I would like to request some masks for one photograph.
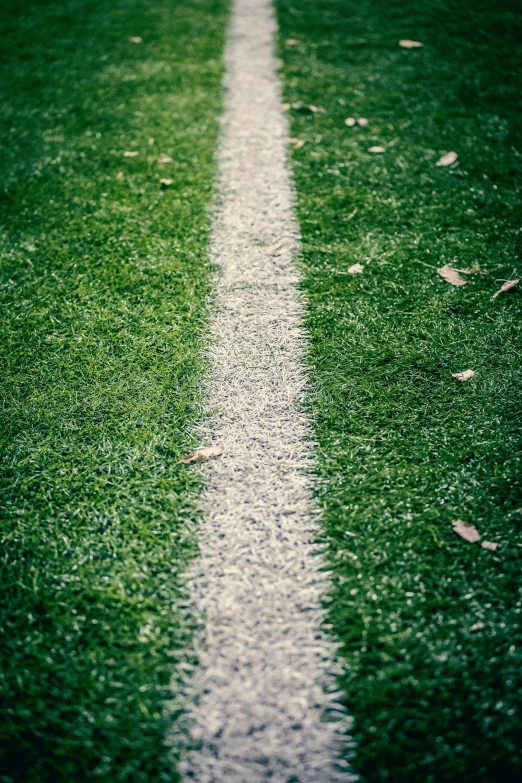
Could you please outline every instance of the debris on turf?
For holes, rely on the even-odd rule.
[[[500,288],[500,289],[493,294],[492,298],[494,299],[498,297],[500,293],[505,292],[511,289],[517,285],[519,281],[518,279],[513,279],[515,280],[509,280],[504,283]]]
[[[197,449],[192,452],[184,457],[183,457],[182,461],[186,463],[197,461],[201,461],[216,457],[222,454],[223,450],[221,446],[216,445],[214,446],[206,447],[199,449]]]
[[[129,42],[138,44],[142,43],[142,39],[143,40],[140,36],[132,36],[128,38]]]
[[[461,276],[456,269],[452,268],[447,264],[437,270],[438,274],[448,282],[455,286],[462,286],[468,282],[463,278]]]
[[[139,152],[137,151],[124,151],[123,156],[126,157],[130,158],[133,157],[137,157],[139,154]]]
[[[456,520],[452,522],[454,532],[470,543],[474,543],[480,540],[481,537],[476,528],[472,525],[462,520]]]
[[[447,166],[452,165],[456,161],[458,156],[456,152],[450,151],[442,156],[436,163],[437,166]]]
[[[399,45],[403,48],[407,48],[409,49],[414,48],[418,48],[423,46],[422,42],[406,39],[402,39],[399,41]]]
[[[301,102],[297,102],[290,104],[284,104],[283,109],[287,110],[290,108],[300,113],[305,114],[326,113],[326,110],[324,108],[309,104],[305,104]]]
[[[475,371],[471,369],[468,369],[462,372],[452,373],[452,377],[460,381],[466,381],[473,377],[475,375]]]
[[[347,270],[349,274],[358,274],[363,272],[364,268],[363,264],[357,263],[352,265]]]
[[[269,255],[279,255],[280,252],[282,248],[283,242],[281,239],[280,241],[266,248],[266,253]]]
[[[481,546],[485,549],[489,550],[494,551],[498,548],[498,543],[491,542],[486,540],[482,542]]]
[[[376,145],[377,146],[373,146],[368,149],[368,152],[375,154],[380,154],[385,152],[385,147]]]

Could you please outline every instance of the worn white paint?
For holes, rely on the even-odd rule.
[[[210,372],[206,388],[207,424],[200,427],[201,445],[220,444],[224,453],[204,465],[203,523],[199,530],[200,554],[188,575],[192,609],[202,620],[203,629],[195,644],[200,664],[189,686],[192,703],[188,713],[191,736],[198,746],[188,754],[183,770],[187,779],[208,783],[324,783],[354,780],[340,754],[350,721],[337,703],[335,645],[321,628],[324,617],[322,599],[328,586],[322,560],[313,542],[318,513],[310,493],[313,458],[309,423],[301,407],[306,380],[303,364],[306,348],[298,274],[291,259],[299,244],[291,177],[286,158],[288,129],[281,102],[273,48],[276,27],[270,0],[235,0],[226,57],[225,109],[219,154],[219,203],[212,229],[211,254],[219,269],[211,333]]]

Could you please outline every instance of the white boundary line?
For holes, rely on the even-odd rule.
[[[310,445],[310,426],[301,407],[306,380],[302,362],[306,349],[298,275],[291,258],[299,243],[291,178],[286,159],[288,129],[282,106],[273,48],[276,27],[270,0],[235,0],[226,56],[225,111],[218,158],[220,203],[211,238],[211,256],[219,267],[215,313],[211,327],[210,374],[205,393],[209,424],[199,430],[204,446],[212,441],[223,446],[223,455],[204,464],[203,522],[199,531],[200,553],[188,575],[192,606],[204,627],[195,645],[200,664],[190,686],[192,705],[187,711],[192,739],[197,745],[181,767],[187,778],[202,783],[325,783],[355,779],[340,756],[350,722],[337,701],[335,645],[320,628],[325,616],[321,603],[329,584],[313,539],[318,513],[310,493],[313,451]]]

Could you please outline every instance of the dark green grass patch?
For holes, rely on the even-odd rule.
[[[346,702],[355,717],[356,765],[364,780],[420,783],[513,781],[522,772],[521,717],[520,547],[522,543],[521,414],[522,285],[492,300],[502,282],[520,276],[522,149],[520,134],[521,7],[519,2],[371,0],[305,0],[300,4],[278,0],[286,101],[305,104],[291,109],[292,136],[306,141],[293,155],[303,247],[304,287],[307,295],[314,394],[311,403],[320,449],[320,488],[334,581],[331,619],[344,645]],[[464,541],[452,532],[452,520],[460,518],[476,525],[483,539],[499,544],[495,552]],[[467,285],[454,289],[435,272],[445,263],[466,271]],[[458,162],[448,169],[435,165],[441,154],[456,150]],[[474,379],[460,384],[451,374],[470,368],[476,371]],[[425,46],[409,50],[398,47],[399,39],[420,40]],[[346,127],[346,117],[367,117],[369,125]],[[365,266],[362,275],[347,272],[355,262]],[[367,152],[373,145],[386,147],[380,156]]]
[[[183,520],[190,511],[186,498],[194,483],[179,459],[189,446],[186,432],[196,413],[204,298],[208,290],[206,210],[211,192],[220,98],[221,58],[227,4],[218,0],[113,0],[30,1],[26,4],[5,0],[0,11],[0,101],[1,105],[0,216],[2,405],[0,691],[0,781],[176,781],[164,744],[167,721],[161,708],[174,654],[183,641],[175,605],[179,595],[178,573],[194,549]]]

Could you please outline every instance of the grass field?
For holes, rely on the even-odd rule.
[[[342,642],[345,702],[355,719],[355,766],[366,783],[513,783],[522,773],[522,690],[520,549],[522,545],[521,348],[522,284],[492,299],[504,281],[520,277],[522,155],[520,90],[522,5],[513,0],[495,6],[486,0],[275,0],[280,27],[279,52],[293,138],[304,141],[292,154],[303,243],[301,260],[310,341],[311,411],[318,443],[318,486],[333,582],[329,618]],[[173,717],[163,711],[173,660],[189,634],[174,609],[180,597],[179,575],[196,548],[191,533],[197,482],[180,460],[191,447],[190,428],[198,414],[210,277],[207,257],[208,219],[221,100],[222,53],[228,10],[226,0],[60,0],[4,1],[0,10],[0,139],[1,455],[0,484],[0,699],[0,783],[177,782],[164,740]],[[464,541],[451,530],[456,518],[472,523],[495,551]],[[455,288],[436,272],[445,263],[459,270],[467,285]],[[435,165],[450,150],[459,155],[451,166]],[[451,376],[468,368],[476,374],[464,383]],[[423,47],[401,48],[399,39],[419,40]],[[368,119],[368,124],[346,126],[347,117]]]
[[[319,448],[320,491],[334,582],[330,618],[344,645],[346,702],[355,719],[356,752],[354,764],[367,783],[390,780],[405,783],[508,783],[522,774],[520,547],[522,543],[520,420],[522,287],[491,298],[503,282],[520,276],[522,145],[520,141],[521,3],[508,0],[496,5],[485,0],[359,0],[277,0],[286,99],[291,105],[291,136],[305,141],[293,154],[303,246],[302,261],[311,338],[312,408]],[[499,544],[495,552],[461,539],[451,529],[457,518],[475,524],[484,539]],[[466,286],[453,287],[437,274],[444,263],[465,271]],[[458,153],[457,163],[446,168],[435,163],[450,150]],[[460,383],[451,374],[471,368],[477,375]],[[422,48],[401,49],[399,39],[422,41]],[[348,117],[369,119],[367,126],[345,126]],[[360,275],[347,272],[357,262],[365,267]],[[367,152],[372,145],[385,147],[383,154]]]
[[[223,0],[157,0],[152,4],[131,0],[78,0],[17,2],[5,0],[0,11],[0,72],[2,157],[0,163],[2,355],[2,389],[0,683],[2,714],[0,729],[0,780],[9,783],[177,780],[165,750],[164,688],[171,674],[172,654],[184,641],[174,609],[179,595],[178,574],[195,548],[183,522],[192,512],[186,500],[195,483],[179,460],[189,447],[187,431],[197,412],[205,297],[209,288],[206,248],[218,117],[221,107],[222,50],[227,13]]]

